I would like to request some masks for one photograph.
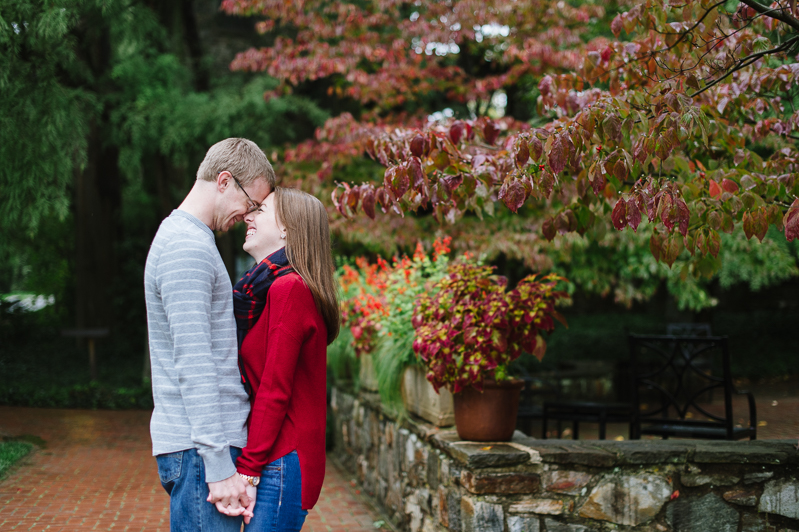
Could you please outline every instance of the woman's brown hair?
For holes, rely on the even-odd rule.
[[[340,319],[337,286],[334,276],[335,268],[332,256],[328,215],[321,201],[311,195],[296,189],[277,187],[274,189],[276,214],[279,221],[286,228],[286,253],[289,263],[302,278],[310,289],[317,308],[326,324],[328,345],[339,335]]]

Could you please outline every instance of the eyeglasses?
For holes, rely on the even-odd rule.
[[[242,191],[250,203],[250,207],[246,214],[254,212],[261,208],[261,204],[254,201],[245,190],[242,185],[239,181],[232,173],[228,172],[241,191]]]

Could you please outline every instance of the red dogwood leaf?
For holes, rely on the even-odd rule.
[[[709,191],[710,195],[712,198],[716,198],[720,196],[722,192],[721,188],[717,182],[711,179],[710,181],[709,179]]]
[[[602,192],[606,189],[607,181],[603,173],[598,170],[594,175],[591,182],[592,188],[595,194],[600,197],[602,196]]]
[[[515,160],[517,165],[520,169],[524,167],[529,159],[530,155],[528,144],[526,139],[522,137],[518,137],[516,141],[515,148]]]
[[[789,241],[799,238],[799,199],[796,199],[792,204],[784,217],[783,222],[786,239]]]
[[[724,190],[728,192],[733,193],[738,192],[739,188],[738,184],[731,180],[726,178],[725,177],[722,181],[721,185]]]
[[[627,223],[627,205],[624,199],[620,198],[617,202],[612,211],[611,217],[614,227],[618,230],[622,230],[626,227]]]
[[[519,208],[523,205],[526,198],[526,192],[524,187],[520,180],[514,179],[503,184],[498,196],[513,213],[517,212]]]
[[[370,219],[375,220],[375,206],[376,202],[374,189],[372,186],[368,186],[361,194],[362,198],[361,199],[362,208],[364,212]]]
[[[611,23],[611,30],[616,38],[619,37],[623,28],[621,14],[617,14]]]
[[[425,142],[425,138],[421,135],[417,135],[411,140],[410,147],[412,155],[416,157],[420,157],[424,154]]]
[[[621,122],[618,116],[614,114],[610,114],[602,123],[602,128],[606,139],[610,140],[620,144],[622,136],[621,127]]]
[[[557,135],[554,140],[549,153],[548,158],[549,166],[556,175],[565,169],[566,163],[565,151],[561,141],[561,137]]]
[[[529,141],[530,156],[532,157],[534,161],[539,161],[543,152],[543,143],[534,135]]]
[[[466,125],[463,121],[458,120],[450,126],[449,133],[449,137],[453,144],[457,145],[461,140],[466,132]]]
[[[546,170],[542,170],[539,175],[538,182],[540,190],[544,193],[544,197],[547,198],[551,195],[555,182],[554,176],[550,172]]]
[[[543,222],[542,227],[542,231],[543,235],[548,241],[552,241],[556,235],[557,231],[552,218],[549,218]]]
[[[681,198],[677,198],[675,203],[677,220],[678,220],[678,229],[681,234],[685,237],[687,235],[690,218],[690,212],[685,201]]]
[[[483,127],[483,135],[488,145],[492,145],[495,143],[501,131],[498,125],[492,121],[487,121]]]
[[[661,252],[663,241],[663,235],[659,231],[655,230],[652,234],[650,238],[650,251],[657,261],[661,261]]]
[[[634,232],[637,232],[637,228],[641,222],[642,216],[636,201],[635,198],[629,198],[626,203],[627,218],[627,222],[629,226],[633,228]]]
[[[675,232],[671,232],[662,244],[660,259],[670,267],[673,265],[683,248],[683,239]]]

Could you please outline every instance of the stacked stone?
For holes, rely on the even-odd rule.
[[[331,404],[335,443],[334,457],[356,474],[365,491],[385,510],[395,528],[415,532],[603,532],[607,531],[708,532],[799,532],[799,456],[791,441],[719,442],[683,440],[605,441],[536,440],[517,432],[511,444],[460,442],[454,430],[443,430],[406,418],[398,420],[383,409],[376,395],[350,395],[334,389]]]

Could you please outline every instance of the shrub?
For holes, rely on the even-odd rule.
[[[437,390],[444,385],[456,393],[469,385],[481,390],[484,378],[501,380],[507,377],[507,365],[526,351],[542,359],[547,348],[542,333],[554,331],[554,318],[565,324],[565,320],[554,308],[557,302],[568,297],[565,292],[556,290],[557,284],[565,279],[553,273],[537,281],[534,275],[526,277],[512,290],[506,291],[507,278],[493,275],[493,267],[483,266],[468,259],[451,265],[448,275],[422,292],[416,303],[413,319],[416,337],[412,347],[427,366],[427,377]]]

